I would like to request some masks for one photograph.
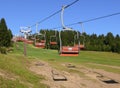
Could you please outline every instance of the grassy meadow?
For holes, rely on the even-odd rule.
[[[120,67],[120,54],[109,52],[104,52],[86,51],[80,51],[80,53],[78,57],[67,57],[59,56],[58,52],[57,50],[43,49],[36,48],[32,45],[27,45],[27,56],[24,56],[23,52],[24,50],[24,44],[22,43],[17,43],[17,45],[15,44],[13,52],[8,53],[7,55],[1,54],[0,55],[0,88],[39,88],[40,85],[40,88],[47,88],[47,85],[46,85],[40,82],[45,79],[41,74],[41,76],[36,74],[35,74],[27,69],[28,66],[31,61],[40,60],[42,60],[48,62],[51,66],[56,68],[59,69],[63,69],[65,68],[60,65],[63,63],[73,63],[73,64],[86,66],[92,68],[94,68],[103,69],[107,71],[116,73],[120,74],[120,69],[103,66],[106,65],[111,66],[115,66]],[[99,66],[97,64],[103,64]]]

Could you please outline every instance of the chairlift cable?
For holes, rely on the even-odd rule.
[[[37,23],[39,24],[49,19],[55,15],[61,12],[62,9],[61,9],[57,11],[45,18],[38,22]],[[80,0],[76,0],[66,6],[65,9],[71,6]],[[35,23],[34,25],[30,26],[32,27],[36,25]]]
[[[88,22],[97,20],[110,17],[112,16],[119,15],[120,13],[120,12],[116,13],[115,13],[103,16],[91,19],[83,21],[82,22],[83,23],[87,23]],[[81,22],[77,22],[80,23],[81,23]]]
[[[116,12],[118,13],[115,13],[107,15],[94,18],[83,21],[78,22],[70,24],[65,25],[67,26],[71,26],[76,25],[81,23],[85,23],[98,20],[101,19],[107,18],[110,17],[117,15],[120,15],[120,12]],[[54,27],[54,29],[62,28],[59,26],[58,27]]]

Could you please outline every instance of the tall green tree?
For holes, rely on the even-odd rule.
[[[2,18],[0,22],[0,47],[7,47],[11,46],[12,33],[11,30],[8,30],[6,23],[4,18]]]

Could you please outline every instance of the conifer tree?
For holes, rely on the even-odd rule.
[[[4,18],[2,18],[0,22],[0,47],[9,47],[11,44],[12,35],[11,31],[7,29],[7,26]]]

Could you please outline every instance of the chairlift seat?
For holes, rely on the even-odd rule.
[[[35,43],[35,46],[41,48],[45,48],[45,43],[40,43],[42,42],[38,43]]]
[[[79,52],[79,48],[77,47],[63,46],[62,49],[61,53],[68,54],[78,54]]]
[[[45,43],[45,40],[41,40],[41,43]]]
[[[50,45],[57,45],[57,42],[50,42]]]
[[[75,45],[75,47],[77,47],[82,50],[86,47],[82,44],[78,45]]]
[[[34,41],[30,40],[25,41],[28,43],[26,44],[33,44],[33,42]]]

